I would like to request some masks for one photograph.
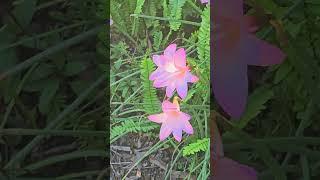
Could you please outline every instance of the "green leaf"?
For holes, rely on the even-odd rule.
[[[7,49],[9,50],[1,51],[0,52],[0,73],[1,73],[9,69],[14,66],[17,62],[18,60],[14,49]],[[0,30],[0,48],[8,46],[14,39],[15,37],[16,36],[9,32],[8,31],[6,27],[2,27]]]
[[[292,69],[292,66],[290,65],[288,61],[285,61],[284,63],[280,65],[279,69],[277,70],[275,75],[274,82],[276,84],[278,83],[286,77]]]
[[[37,0],[21,0],[16,6],[13,11],[13,13],[19,24],[24,28],[25,28],[29,25],[36,10],[36,8]]]
[[[53,79],[43,90],[39,98],[39,102],[38,106],[41,113],[45,114],[49,112],[50,104],[50,103],[52,99],[56,93],[59,87],[59,80],[57,79]]]
[[[82,80],[78,80],[70,82],[70,85],[72,89],[75,94],[80,95],[82,93],[83,89],[84,89],[90,85],[90,82]]]
[[[273,0],[256,0],[256,2],[259,6],[264,8],[268,13],[272,13],[276,18],[280,19],[281,17],[284,13],[285,9],[281,7],[279,7],[276,3],[275,4]]]
[[[70,62],[65,65],[64,70],[64,74],[67,76],[72,76],[76,75],[87,68],[87,64],[85,62],[79,61],[73,61],[75,62]]]
[[[40,64],[30,75],[28,79],[29,82],[39,80],[45,78],[46,78],[54,72],[54,67],[52,65],[45,63],[44,64]]]

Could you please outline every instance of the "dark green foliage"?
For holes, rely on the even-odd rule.
[[[54,148],[75,143],[76,149],[85,150],[77,159],[81,159],[89,153],[103,151],[106,145],[105,138],[100,136],[92,142],[92,138],[78,132],[85,131],[93,133],[106,130],[105,115],[105,103],[102,99],[105,90],[105,76],[99,67],[105,59],[101,59],[101,55],[96,52],[96,45],[105,42],[99,42],[97,35],[101,28],[100,21],[109,15],[106,1],[92,2],[91,0],[77,1],[24,0],[23,0],[14,0],[7,3],[0,3],[1,14],[0,19],[0,111],[1,172],[0,179],[7,174],[9,179],[24,176],[31,176],[29,172],[20,170],[25,168],[32,172],[32,178],[47,176],[56,177],[76,172],[75,169],[58,170],[49,172],[49,169],[58,169],[68,163],[64,157],[65,151],[58,151],[61,164],[57,165],[55,160],[46,160],[44,154]],[[73,136],[68,138],[61,134],[49,134],[52,130],[63,132],[67,129]],[[13,133],[7,134],[5,133],[17,128],[26,134]],[[72,156],[79,153],[71,149],[68,156]],[[98,153],[96,159],[102,162],[101,158],[106,156]],[[79,171],[86,171],[86,167],[80,164]]]

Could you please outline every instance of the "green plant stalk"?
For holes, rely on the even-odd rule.
[[[111,115],[116,115],[119,110],[128,102],[138,93],[142,90],[143,87],[142,86],[140,87],[126,99],[124,103],[119,106],[118,108],[113,111]]]
[[[312,99],[307,106],[308,114],[307,112],[307,117],[306,117],[303,119],[301,121],[299,125],[297,131],[296,129],[295,137],[298,137],[303,135],[303,132],[306,127],[307,122],[308,122],[311,117],[311,112],[310,112],[314,105]],[[282,167],[286,166],[291,157],[292,154],[291,153],[287,153],[281,165],[282,165]],[[305,159],[306,158],[300,157],[300,162],[303,163],[304,163]]]
[[[172,21],[179,22],[183,24],[186,24],[200,27],[202,25],[199,23],[190,21],[182,20],[178,20],[170,18],[159,17],[153,16],[144,15],[136,14],[131,14],[130,16],[149,19],[155,20],[168,21]]]
[[[55,156],[47,158],[47,159],[31,164],[21,169],[26,170],[26,171],[16,173],[18,174],[16,175],[20,176],[27,173],[28,171],[32,171],[46,166],[51,165],[56,163],[65,161],[73,159],[81,158],[86,157],[107,157],[107,155],[106,151],[100,150],[87,150],[85,151],[78,151]]]
[[[197,111],[194,109],[193,108],[193,113],[191,113],[195,115],[194,117],[197,123],[197,124],[199,131],[200,138],[204,138],[205,136],[204,128],[202,122],[203,122],[202,119],[199,118],[199,111]]]
[[[181,157],[181,153],[183,152],[178,149],[181,144],[181,142],[178,147],[175,148],[174,152],[174,154],[177,149],[178,151],[178,153],[176,157],[172,163],[170,164],[170,168],[169,169],[166,173],[165,180],[166,180],[170,177],[168,176],[171,175],[172,170],[177,161],[178,161],[179,157]],[[172,158],[173,158],[172,156],[171,160],[172,162]]]
[[[57,52],[77,44],[85,40],[90,37],[95,35],[101,31],[101,26],[97,27],[96,27],[88,31],[83,33],[76,36],[51,47],[44,51],[28,59],[16,66],[3,73],[0,74],[0,80],[1,80],[11,75],[13,75],[20,71],[25,69],[32,65],[32,64],[46,60],[45,56],[46,57],[47,57]]]
[[[7,129],[0,129],[0,135],[15,135],[19,136],[24,135],[45,135],[64,136],[91,136],[104,137],[106,136],[106,132],[104,131],[98,131],[80,130],[55,130],[29,129],[14,128],[11,128]]]
[[[68,1],[66,0],[52,0],[46,3],[44,3],[40,5],[36,8],[37,11],[42,9],[47,8],[53,5],[55,5],[61,3],[65,1]]]
[[[29,41],[41,39],[40,38],[46,37],[52,34],[59,33],[64,31],[67,30],[80,26],[87,24],[89,24],[93,22],[94,21],[83,21],[71,25],[60,28],[47,32],[31,37],[27,38],[21,40],[11,44],[7,46],[2,47],[1,46],[0,51],[7,50],[7,49],[15,47]]]
[[[248,140],[248,144],[243,142],[241,143],[224,144],[224,147],[226,147],[226,149],[230,148],[234,149],[233,148],[239,149],[248,147],[248,145],[253,146],[261,144],[271,145],[275,146],[279,145],[294,144],[299,144],[300,146],[307,145],[320,145],[320,138],[316,137],[280,137],[278,138],[272,138],[256,139]]]
[[[103,75],[96,81],[87,89],[71,104],[61,113],[52,121],[48,124],[45,130],[49,130],[54,128],[60,124],[62,124],[67,120],[63,119],[68,115],[74,110],[86,99],[89,94],[101,84],[105,82],[105,75]],[[33,148],[35,146],[46,136],[43,135],[38,135],[28,144],[13,157],[12,158],[4,167],[4,169],[8,169],[12,168],[15,164],[23,160],[25,157]]]
[[[204,157],[202,168],[200,174],[202,177],[203,175],[202,179],[208,179],[208,177],[210,174],[210,169],[208,167],[208,162],[210,159],[210,144],[207,145],[209,146],[208,149],[205,154],[205,159]],[[207,172],[209,173],[206,173]]]
[[[85,177],[91,175],[96,175],[96,176],[98,175],[100,171],[95,170],[91,171],[86,171],[78,173],[74,173],[62,176],[60,176],[54,179],[57,180],[69,180],[73,178]]]
[[[187,0],[187,4],[188,2],[190,6],[196,11],[197,11],[198,14],[202,14],[202,12],[201,8],[200,8],[191,0]]]
[[[307,157],[305,156],[307,155],[300,155],[300,160],[302,168],[303,179],[306,180],[310,180],[310,169]]]
[[[114,26],[116,28],[124,35],[137,47],[138,47],[138,46],[137,42],[133,39],[134,38],[130,36],[132,35],[130,35],[118,26],[115,24],[111,25]]]
[[[24,76],[19,85],[16,91],[15,95],[16,96],[12,98],[8,106],[7,106],[5,114],[0,126],[0,130],[6,125],[8,118],[15,103],[15,99],[20,93],[25,83],[35,68],[37,67],[38,63],[37,63],[33,65]]]
[[[134,76],[140,73],[140,71],[136,71],[138,72],[135,72],[117,81],[110,84],[111,87],[129,78],[130,77]]]

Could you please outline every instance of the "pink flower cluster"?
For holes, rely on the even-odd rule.
[[[191,74],[190,69],[187,65],[186,58],[186,51],[182,48],[177,50],[177,44],[171,44],[165,49],[164,54],[160,55],[153,55],[153,62],[157,65],[157,69],[150,75],[149,79],[153,81],[153,86],[157,88],[166,88],[166,94],[167,98],[171,98],[176,90],[181,99],[185,99],[187,95],[188,89],[188,83],[194,83],[199,80],[197,76]],[[162,109],[163,113],[148,116],[148,120],[158,123],[162,123],[162,124],[159,136],[160,140],[164,140],[172,133],[175,139],[180,142],[182,138],[182,130],[189,134],[193,134],[193,129],[189,121],[191,118],[191,116],[185,113],[180,111],[180,107],[176,96],[172,103],[166,99],[162,104]]]

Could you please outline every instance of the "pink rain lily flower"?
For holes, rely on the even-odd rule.
[[[204,4],[208,3],[209,0],[200,0],[202,4]]]
[[[185,113],[180,111],[180,107],[175,97],[172,104],[170,101],[166,100],[162,103],[162,113],[148,116],[148,119],[151,121],[162,124],[160,131],[159,137],[161,141],[165,139],[172,133],[175,139],[179,142],[181,141],[182,137],[182,131],[184,131],[188,134],[193,134],[193,129],[189,121],[191,118],[191,116]]]
[[[267,66],[279,64],[284,60],[285,56],[283,52],[279,48],[259,39],[252,33],[258,29],[254,22],[254,17],[244,16],[243,7],[243,0],[216,0],[211,8],[212,8],[211,12],[213,13],[213,40],[211,45],[213,54],[213,58],[211,62],[211,78],[213,87],[213,91],[216,99],[223,109],[227,113],[233,118],[240,118],[244,111],[246,106],[248,93],[247,65],[262,66]]]
[[[165,50],[163,55],[153,55],[153,62],[159,67],[150,75],[149,79],[153,81],[153,87],[159,88],[166,87],[166,96],[170,98],[173,96],[174,90],[177,90],[178,95],[183,99],[187,96],[188,88],[188,82],[193,83],[198,82],[198,77],[191,74],[190,69],[186,64],[186,51],[182,48],[176,50],[177,46],[176,44],[170,44]]]

